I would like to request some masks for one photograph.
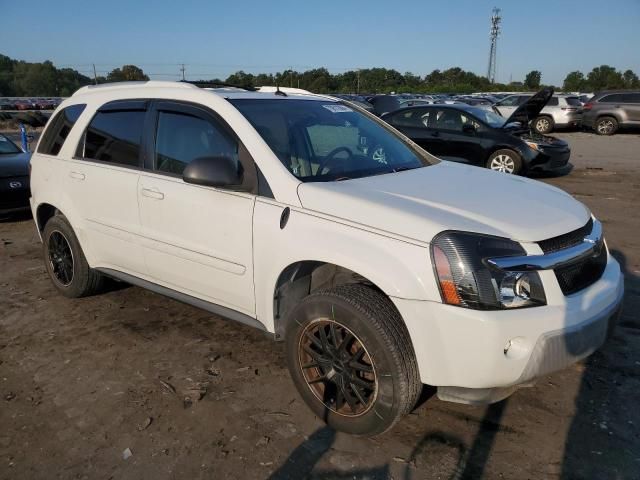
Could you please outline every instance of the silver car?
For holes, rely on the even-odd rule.
[[[547,134],[558,128],[563,128],[576,127],[581,124],[583,112],[583,107],[578,97],[574,95],[568,95],[558,94],[552,96],[546,105],[536,118],[531,123],[532,129],[541,134]],[[504,117],[509,117],[518,107],[529,99],[532,94],[523,93],[509,96],[494,105],[495,109]]]

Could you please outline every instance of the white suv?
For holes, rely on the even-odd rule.
[[[315,95],[204,90],[187,83],[148,82],[85,87],[61,104],[47,126],[31,161],[32,210],[43,242],[46,267],[56,288],[67,297],[78,297],[98,291],[105,276],[123,280],[263,330],[286,342],[286,357],[294,383],[311,409],[334,428],[356,434],[378,434],[388,429],[415,405],[423,384],[435,385],[441,399],[469,403],[496,402],[536,377],[564,367],[592,353],[605,341],[621,302],[623,287],[619,265],[608,253],[600,224],[582,204],[562,191],[531,180],[437,160],[376,117],[347,102]],[[385,160],[373,156],[377,147],[385,148]]]

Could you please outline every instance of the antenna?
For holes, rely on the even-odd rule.
[[[497,42],[500,32],[500,25],[502,20],[501,13],[501,9],[494,7],[492,11],[491,21],[490,38],[491,41],[489,57],[489,61],[487,73],[487,77],[490,83],[494,83],[496,75],[496,58]]]

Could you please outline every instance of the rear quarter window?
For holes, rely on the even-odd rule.
[[[583,105],[582,104],[579,99],[580,98],[574,97],[567,97],[565,100],[568,105],[571,106],[580,107]]]
[[[57,155],[62,147],[71,130],[86,107],[86,104],[75,104],[64,108],[59,112],[55,114],[45,132],[36,152],[49,155]]]

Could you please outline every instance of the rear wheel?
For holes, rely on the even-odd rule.
[[[408,332],[395,306],[380,292],[364,285],[351,284],[313,293],[306,298],[290,313],[286,337],[286,353],[288,366],[295,384],[301,396],[314,413],[334,429],[357,435],[374,435],[382,433],[390,428],[415,405],[422,386],[418,374],[417,364]]]
[[[550,117],[545,116],[541,116],[536,118],[533,122],[533,127],[535,131],[541,134],[547,134],[553,131],[554,127],[554,120]]]
[[[65,296],[74,298],[90,295],[97,292],[102,286],[104,277],[94,270],[90,268],[83,253],[77,238],[66,218],[61,215],[56,215],[47,221],[43,233],[43,246],[46,269],[56,289]]]
[[[602,135],[611,135],[615,133],[618,129],[618,123],[616,119],[608,116],[605,116],[598,119],[595,126],[595,130],[597,134]]]
[[[515,152],[515,151],[507,149],[500,149],[492,154],[487,162],[486,167],[494,171],[512,174],[519,174],[522,169],[522,161],[520,155]]]

